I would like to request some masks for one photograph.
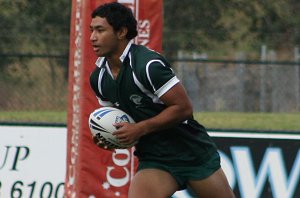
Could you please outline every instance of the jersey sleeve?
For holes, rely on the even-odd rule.
[[[179,80],[176,76],[171,67],[165,62],[159,59],[154,59],[150,61],[149,61],[146,66],[145,77],[148,85],[148,89],[149,89],[158,97],[160,97],[168,91],[175,85],[179,82]]]

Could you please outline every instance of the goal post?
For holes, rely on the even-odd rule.
[[[89,40],[90,34],[89,29],[89,25],[91,21],[91,12],[98,6],[104,3],[113,2],[106,0],[72,0],[70,43],[69,62],[68,111],[67,128],[68,132],[67,143],[67,161],[65,185],[65,197],[69,198],[86,197],[127,197],[127,193],[130,181],[134,173],[137,162],[133,155],[133,149],[117,149],[115,153],[97,148],[92,141],[88,125],[88,118],[90,113],[99,106],[98,102],[89,85],[89,76],[95,66],[95,62],[97,58],[92,50],[91,44]],[[138,22],[138,34],[135,43],[144,45],[159,52],[161,51],[162,47],[161,41],[162,37],[163,4],[162,0],[119,0],[118,2],[123,4],[131,8]]]

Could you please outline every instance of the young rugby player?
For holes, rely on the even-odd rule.
[[[93,11],[90,27],[91,34],[90,39],[94,51],[99,58],[96,62],[96,66],[90,77],[90,84],[100,102],[100,106],[114,106],[126,112],[134,118],[136,124],[122,123],[116,124],[117,130],[114,134],[122,143],[130,143],[137,140],[135,154],[139,160],[138,171],[131,182],[129,190],[129,198],[164,198],[171,197],[176,191],[184,189],[188,186],[199,197],[232,198],[234,195],[220,166],[220,158],[215,145],[207,133],[205,128],[193,119],[192,106],[184,88],[163,56],[143,46],[133,44],[132,40],[137,36],[137,22],[130,9],[117,2],[102,5]],[[95,143],[102,148],[111,149],[102,142],[94,138]]]

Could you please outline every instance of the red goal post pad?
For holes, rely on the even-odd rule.
[[[99,107],[97,100],[89,85],[89,76],[95,66],[95,62],[97,58],[92,50],[89,38],[90,36],[89,27],[91,20],[91,12],[98,6],[104,3],[113,2],[106,0],[72,0],[72,7],[70,41],[69,64],[69,82],[68,113],[67,126],[68,130],[67,145],[67,158],[65,186],[65,197],[69,198],[86,197],[92,198],[95,197],[127,197],[127,193],[130,182],[134,174],[137,162],[133,155],[133,149],[116,150],[115,153],[97,148],[92,141],[91,135],[88,125],[88,117],[93,110]],[[127,6],[133,10],[138,22],[138,35],[134,43],[141,44],[160,52],[162,48],[162,40],[163,9],[162,0],[119,0],[118,2]]]

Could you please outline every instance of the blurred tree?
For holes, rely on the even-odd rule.
[[[171,56],[175,53],[174,49],[183,49],[193,51],[200,51],[210,49],[216,49],[219,43],[223,42],[227,36],[224,27],[220,26],[217,22],[221,19],[222,4],[220,0],[209,0],[211,1],[199,0],[194,1],[188,0],[183,1],[164,1],[164,20],[163,41],[163,45],[164,51],[167,55]]]
[[[298,33],[300,29],[300,15],[299,10],[300,2],[293,0],[276,0],[278,1],[264,0],[262,6],[266,13],[261,19],[261,28],[257,29],[259,38],[264,42],[269,45],[273,46],[278,49],[287,48],[293,47],[293,46],[297,45],[297,40],[300,38]]]
[[[0,40],[1,38],[0,47],[0,54],[9,54],[13,55],[22,54],[43,54],[68,55],[69,45],[70,16],[71,6],[71,0],[46,1],[38,0],[32,1],[26,0],[10,1],[6,0],[4,1],[0,1]],[[6,72],[8,68],[6,66],[14,62],[20,62],[26,65],[26,59],[19,60],[17,57],[7,57],[7,56],[0,59],[0,66],[2,70],[1,74],[7,78],[9,77],[12,72]],[[57,65],[66,67],[69,62],[65,59],[56,59]]]
[[[164,17],[163,46],[164,52],[168,55],[173,55],[178,52],[173,49],[180,49],[201,52],[209,52],[215,56],[228,55],[228,53],[240,50],[251,52],[252,51],[257,51],[263,43],[277,50],[285,48],[292,48],[300,43],[300,36],[299,32],[300,26],[300,0],[279,0],[275,1],[269,0],[254,0],[250,1],[236,0],[194,0],[170,1],[164,0]],[[50,54],[68,54],[69,42],[69,31],[71,4],[71,0],[62,0],[50,1],[34,0],[36,1],[23,0],[13,1],[5,0],[0,2],[0,15],[1,19],[0,24],[0,39],[5,42],[0,42],[0,53],[27,53]],[[0,60],[1,67],[4,61]]]
[[[32,41],[34,45],[38,47],[39,53],[62,54],[68,54],[69,44],[69,33],[71,4],[71,0],[47,1],[39,0],[35,0],[33,4],[28,1],[26,9],[24,11],[26,15],[29,19],[31,28],[30,29],[34,31],[36,36]]]
[[[201,0],[187,0],[183,1],[164,1],[164,47],[166,55],[174,55],[176,49],[182,49],[190,51],[207,52],[216,56],[227,55],[238,50],[247,51],[249,54],[252,51],[259,51],[260,45],[265,44],[279,50],[290,49],[299,44],[300,38],[299,32],[300,24],[300,11],[299,13],[300,3],[298,0],[280,0],[276,1],[268,0],[254,0],[250,1],[234,0],[213,0],[209,1]],[[173,51],[167,51],[171,48]]]
[[[0,37],[4,42],[0,42],[0,52],[4,53],[43,53],[51,51],[58,54],[61,53],[67,53],[69,45],[69,36],[70,16],[71,4],[70,0],[46,1],[36,0],[32,2],[28,0],[16,1],[6,1],[0,1],[0,26],[1,30]]]
[[[44,1],[38,0],[33,1],[25,0],[4,0],[0,2],[0,40],[0,95],[5,96],[0,99],[0,108],[10,108],[9,101],[22,96],[22,100],[26,105],[22,104],[18,106],[27,106],[26,102],[26,98],[30,100],[32,96],[24,97],[24,92],[32,91],[41,92],[41,90],[51,90],[53,97],[56,90],[66,84],[68,69],[68,58],[47,58],[48,55],[58,55],[67,57],[69,49],[69,36],[70,22],[71,0]],[[47,57],[38,60],[30,57],[21,56],[21,54],[30,54],[33,56],[44,55]],[[36,80],[41,77],[40,73],[45,66],[50,72],[50,74],[45,74],[40,81]],[[64,72],[64,78],[60,78],[59,83],[57,79]],[[46,83],[52,88],[48,89]]]

